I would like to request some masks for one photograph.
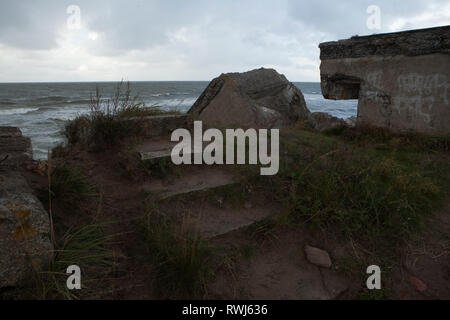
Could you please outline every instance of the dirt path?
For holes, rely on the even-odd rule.
[[[407,245],[404,255],[402,268],[395,275],[395,287],[394,285],[395,298],[402,299],[441,299],[446,300],[450,299],[450,198],[447,202],[447,207],[439,214],[431,220],[428,230],[414,241]]]

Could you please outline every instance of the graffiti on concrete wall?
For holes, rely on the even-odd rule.
[[[443,74],[432,74],[426,75],[414,73],[399,75],[397,82],[397,91],[393,99],[392,108],[398,116],[405,117],[407,121],[413,122],[422,121],[429,126],[433,126],[433,114],[438,113],[434,111],[436,106],[445,105],[449,106],[449,86],[448,77]]]
[[[402,74],[397,77],[395,84],[393,88],[384,88],[388,86],[383,81],[383,75],[382,71],[376,71],[367,74],[365,81],[361,89],[360,98],[363,99],[365,104],[376,106],[379,114],[388,121],[393,117],[410,124],[409,127],[414,127],[420,122],[430,127],[434,126],[434,120],[440,112],[435,108],[442,108],[442,106],[446,106],[450,107],[450,88],[448,75],[436,73],[432,74],[424,74],[414,73]]]
[[[445,105],[449,105],[449,84],[447,75],[442,74],[420,75],[422,74],[410,73],[412,74],[400,75],[397,81],[400,93],[409,94],[416,96],[432,96],[436,99],[442,101]]]
[[[364,101],[364,104],[374,105],[378,107],[376,108],[383,118],[390,118],[392,111],[390,108],[391,103],[391,99],[390,95],[383,91],[383,79],[382,81],[383,71],[374,71],[376,72],[371,72],[366,75],[366,79],[362,85],[360,95],[360,100]]]

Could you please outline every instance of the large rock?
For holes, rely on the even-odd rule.
[[[19,169],[25,162],[30,160],[31,145],[28,139],[23,137],[19,129],[0,127],[0,160],[8,156],[7,160],[0,165],[0,288],[16,285],[21,280],[33,269],[37,270],[44,263],[48,262],[52,253],[52,247],[50,239],[50,228],[48,215],[37,198],[33,194],[24,177],[20,174]]]
[[[344,127],[349,126],[345,119],[338,118],[333,116],[327,113],[321,112],[315,112],[311,114],[311,121],[313,128],[317,130],[322,132],[328,130],[338,127]]]
[[[32,159],[32,148],[30,139],[22,136],[22,133],[19,128],[13,127],[0,127],[0,161],[2,161],[0,165],[14,166],[15,167],[28,160]],[[3,161],[2,160],[6,157],[8,158]]]
[[[444,134],[450,133],[450,26],[360,37],[354,37],[350,39],[320,44],[321,56],[321,84],[324,97],[328,99],[359,99],[357,125],[366,124],[382,127],[401,132],[416,132]]]
[[[278,128],[291,125],[300,120],[309,119],[310,114],[301,91],[275,70],[262,68],[244,73],[233,73],[223,74],[212,81],[189,111],[191,115],[203,121],[206,125],[222,128],[232,128],[236,127],[243,128]]]

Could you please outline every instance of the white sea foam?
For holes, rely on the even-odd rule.
[[[6,115],[23,114],[27,114],[27,113],[39,110],[39,108],[14,108],[10,109],[0,109],[0,116],[2,115]]]

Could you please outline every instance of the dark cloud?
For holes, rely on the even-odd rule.
[[[30,74],[30,78],[45,71],[52,79],[64,78],[79,79],[83,73],[100,80],[130,75],[140,79],[158,79],[163,76],[173,79],[208,79],[224,71],[240,71],[262,66],[273,66],[283,70],[296,80],[318,80],[319,51],[317,47],[320,42],[357,35],[374,33],[366,27],[368,5],[375,4],[380,6],[382,15],[382,29],[377,32],[390,31],[394,27],[400,30],[441,24],[450,18],[449,7],[445,13],[439,12],[446,0],[419,1],[379,0],[338,1],[324,0],[250,0],[246,1],[230,0],[69,0],[0,0],[0,53],[3,59],[0,63],[0,81],[14,77],[3,70],[11,70],[7,65],[14,65],[18,75]],[[67,29],[67,7],[72,4],[80,6],[83,29],[75,32]],[[416,18],[424,13],[429,14],[424,19]]]

